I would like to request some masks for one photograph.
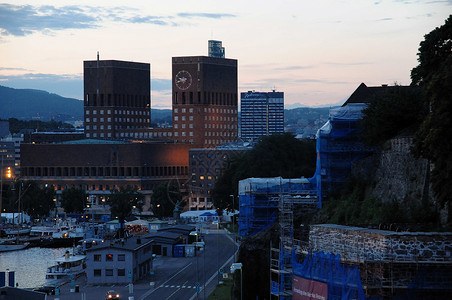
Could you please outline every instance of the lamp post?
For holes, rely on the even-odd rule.
[[[230,268],[232,274],[236,270],[240,270],[241,290],[240,288],[241,297],[240,299],[242,300],[243,298],[243,284],[242,267],[243,267],[242,263],[233,263]]]
[[[232,199],[233,206],[232,207],[232,228],[234,236],[235,236],[235,222],[234,218],[235,214],[235,199],[234,195],[231,194],[230,196]]]

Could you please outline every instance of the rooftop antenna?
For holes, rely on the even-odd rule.
[[[97,84],[96,88],[97,88],[96,92],[97,92],[96,98],[98,98],[95,100],[99,99],[99,51],[97,51]]]

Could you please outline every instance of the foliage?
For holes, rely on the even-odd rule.
[[[395,223],[402,224],[423,224],[432,227],[436,227],[437,214],[428,203],[411,203],[407,201],[406,203],[399,203],[395,201],[382,202],[366,195],[366,191],[369,187],[367,183],[359,179],[351,178],[338,199],[331,199],[322,211],[319,222],[346,225],[362,226],[363,224],[367,225],[390,224]]]
[[[178,186],[172,185],[168,182],[166,183],[160,183],[157,187],[153,189],[153,193],[151,197],[151,202],[152,208],[154,215],[160,218],[167,217],[172,217],[176,204],[180,205],[180,202],[182,198],[181,194],[179,190]]]
[[[82,213],[87,203],[87,195],[84,189],[77,188],[71,187],[73,188],[65,189],[62,193],[61,206],[63,207],[65,212],[70,213]]]
[[[112,190],[110,195],[109,202],[111,213],[112,218],[118,218],[119,222],[123,224],[126,218],[131,215],[132,210],[134,206],[140,209],[143,204],[144,196],[134,188],[128,186],[125,188],[120,188],[120,190]]]
[[[232,209],[232,199],[230,195],[237,196],[238,182],[243,179],[253,177],[272,177],[281,176],[284,178],[295,178],[303,176],[308,177],[314,174],[316,161],[315,144],[315,140],[297,140],[290,133],[279,134],[263,137],[257,145],[253,149],[231,157],[225,164],[221,175],[215,184],[212,194],[215,207],[219,209]]]
[[[9,118],[10,133],[17,133],[23,129],[31,129],[39,131],[50,131],[65,128],[75,128],[70,124],[59,121],[52,120],[48,122],[41,121],[37,120],[23,121],[25,120],[19,120],[15,118]]]
[[[430,160],[435,166],[432,172],[432,182],[433,190],[441,206],[444,206],[448,201],[452,192],[452,186],[449,181],[452,177],[452,169],[449,164],[452,160],[452,140],[448,138],[452,127],[452,14],[446,21],[444,25],[435,29],[425,36],[425,40],[421,42],[418,55],[419,65],[412,70],[412,84],[424,86],[430,111],[421,126],[415,137],[415,145],[414,149],[416,154]]]
[[[363,130],[361,137],[364,143],[371,146],[375,146],[380,144],[389,139],[394,137],[403,130],[409,129],[412,132],[416,131],[420,124],[423,120],[428,110],[425,104],[425,96],[421,88],[395,86],[386,93],[377,95],[363,112],[363,117],[360,123]]]
[[[269,287],[270,276],[269,272],[270,266],[270,251],[269,246],[272,242],[274,247],[279,244],[279,228],[277,223],[275,223],[266,230],[248,238],[244,239],[240,246],[237,261],[243,264],[242,270],[243,274],[243,299],[267,299],[270,292],[270,285]],[[234,275],[234,288],[233,293],[236,299],[240,299],[240,274],[237,270]]]
[[[418,55],[418,59],[419,65],[412,69],[411,73],[412,85],[428,85],[438,71],[444,67],[444,62],[451,56],[452,50],[452,15],[450,15],[443,26],[435,28],[434,30],[424,36],[425,39],[420,44]]]
[[[19,207],[19,196],[20,198],[20,210],[24,211],[29,215],[34,218],[38,217],[49,216],[50,211],[56,206],[53,200],[55,196],[55,192],[53,187],[46,187],[41,189],[34,181],[26,181],[18,180],[8,188],[8,195],[6,199],[4,199],[2,208],[3,208],[10,212],[17,211]]]

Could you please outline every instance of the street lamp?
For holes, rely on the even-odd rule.
[[[231,194],[230,196],[232,199],[233,204],[232,209],[232,226],[233,234],[235,234],[235,223],[234,219],[235,213],[235,200],[234,195]]]
[[[236,270],[240,270],[241,289],[240,291],[241,295],[241,300],[243,299],[243,284],[242,267],[243,267],[242,263],[233,263],[230,268],[232,274]]]

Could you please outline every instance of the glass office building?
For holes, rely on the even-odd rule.
[[[260,92],[250,91],[241,93],[241,138],[245,140],[252,140],[260,138],[258,137],[284,132],[284,92],[277,92],[273,90],[272,92]]]

